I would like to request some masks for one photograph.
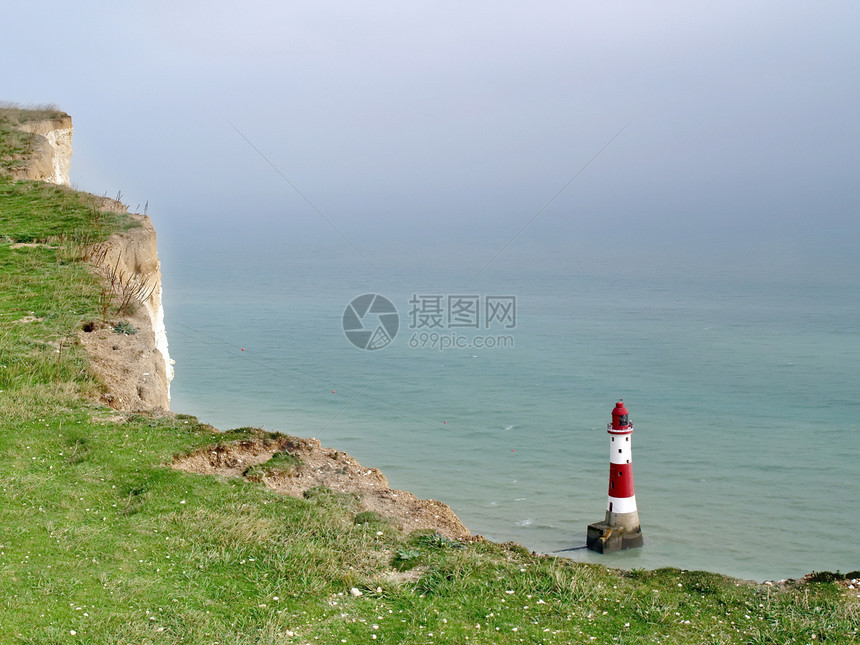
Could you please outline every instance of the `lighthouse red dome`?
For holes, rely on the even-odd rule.
[[[629,414],[622,400],[619,400],[616,404],[612,412],[612,419],[611,430],[622,430],[633,429],[629,419]]]

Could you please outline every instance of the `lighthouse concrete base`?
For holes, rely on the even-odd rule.
[[[611,525],[605,522],[599,522],[588,525],[586,545],[588,549],[601,553],[609,553],[626,549],[642,547],[644,541],[640,527],[633,532],[622,527]]]

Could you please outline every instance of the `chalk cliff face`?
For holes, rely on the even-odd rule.
[[[173,362],[169,356],[162,301],[162,286],[160,264],[157,253],[156,234],[150,219],[144,215],[129,214],[140,226],[112,235],[104,249],[104,254],[98,258],[96,269],[107,285],[113,283],[115,293],[132,294],[130,311],[111,314],[108,321],[90,321],[79,334],[81,342],[87,349],[94,373],[107,388],[102,400],[114,408],[128,411],[169,410],[170,384],[173,377]],[[102,208],[125,211],[125,206],[119,202],[102,198]],[[137,331],[133,334],[117,333],[115,328],[118,323],[128,323]]]
[[[16,126],[16,129],[33,134],[32,149],[29,158],[23,168],[14,173],[18,179],[40,180],[61,185],[70,185],[69,173],[71,164],[72,148],[71,142],[73,130],[71,116],[62,116],[57,118],[26,122]]]

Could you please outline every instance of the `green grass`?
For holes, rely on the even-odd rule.
[[[32,136],[31,134],[18,131],[13,128],[11,124],[3,122],[0,118],[0,174],[5,174],[9,171],[17,168],[22,164],[21,159],[30,153]]]
[[[0,390],[20,394],[34,387],[44,389],[52,385],[55,392],[89,392],[96,386],[90,375],[83,349],[76,342],[76,333],[84,321],[97,319],[103,316],[99,303],[102,287],[89,267],[81,261],[93,244],[106,239],[110,231],[130,226],[127,216],[97,212],[87,196],[67,189],[38,182],[15,182],[0,176],[0,320],[3,324],[0,341]]]
[[[69,246],[102,237],[125,223],[87,210],[86,198],[47,185],[0,182],[0,643],[256,643],[712,643],[855,642],[860,599],[840,586],[838,577],[820,575],[817,582],[776,587],[748,584],[714,574],[669,569],[625,572],[531,554],[521,547],[483,542],[461,543],[423,532],[403,537],[389,520],[360,509],[356,497],[316,488],[299,500],[276,494],[259,482],[188,474],[168,467],[173,457],[216,443],[248,440],[261,432],[247,427],[220,433],[188,416],[120,415],[87,399],[99,387],[90,374],[86,357],[74,340],[82,321],[98,318],[100,286]],[[295,461],[283,454],[258,470],[291,468]],[[12,249],[20,240],[45,244]]]
[[[96,208],[97,199],[91,195],[75,191],[66,187],[32,181],[14,181],[0,176],[0,239],[23,243],[61,241],[79,245],[95,243],[104,238],[111,232],[120,228],[134,226],[134,222],[124,214],[102,212]]]
[[[504,642],[611,642],[615,635],[627,642],[781,642],[792,639],[848,642],[857,626],[858,605],[843,598],[832,581],[781,590],[745,585],[715,574],[669,570],[626,573],[530,554],[522,548],[487,543],[465,544],[422,533],[405,540],[383,519],[358,511],[355,498],[318,488],[301,501],[279,495],[258,484],[182,473],[165,466],[174,454],[213,443],[212,429],[184,416],[154,418],[137,415],[120,424],[106,420],[110,411],[80,402],[53,416],[5,421],[0,443],[0,494],[0,598],[6,642],[68,642],[72,629],[82,642],[283,643],[289,630],[300,637],[295,641],[366,642],[376,633],[380,642]],[[415,553],[405,571],[418,567],[423,572],[415,581],[392,582],[392,564],[401,550]]]

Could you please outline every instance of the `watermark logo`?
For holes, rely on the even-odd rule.
[[[348,340],[359,349],[370,351],[384,348],[393,341],[399,328],[399,316],[396,308],[392,302],[383,296],[371,293],[361,295],[355,298],[349,303],[344,311],[342,321],[342,328]]]
[[[408,301],[408,314],[407,327],[412,333],[406,344],[412,349],[466,349],[513,348],[515,343],[512,335],[475,334],[487,330],[511,330],[517,327],[517,297],[512,295],[441,294],[413,294]],[[395,338],[400,324],[398,311],[391,301],[381,295],[369,293],[354,298],[345,309],[342,320],[342,328],[348,340],[361,350],[377,350],[388,346]]]

